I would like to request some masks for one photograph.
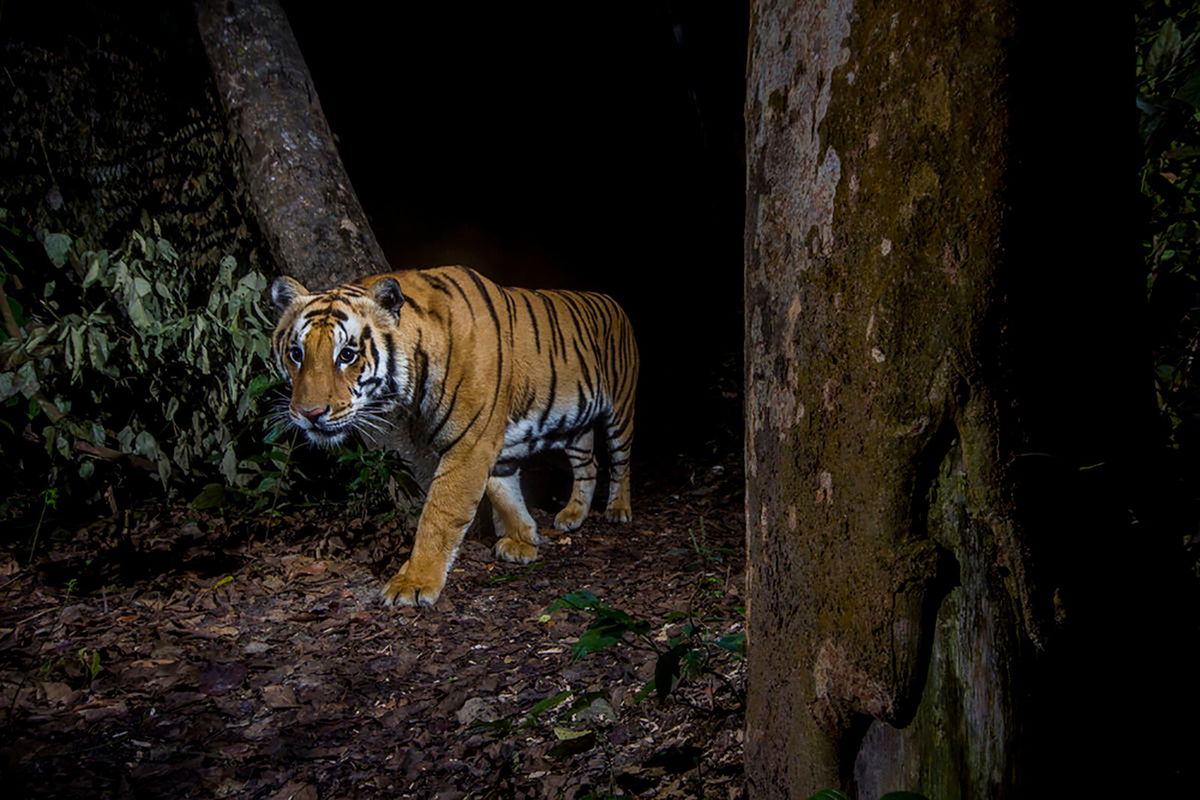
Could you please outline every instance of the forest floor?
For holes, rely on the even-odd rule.
[[[33,570],[24,566],[28,550],[0,552],[0,781],[9,797],[439,798],[742,797],[743,658],[729,647],[742,630],[744,548],[740,476],[733,465],[706,470],[700,479],[635,486],[635,522],[610,526],[595,512],[576,533],[547,532],[541,560],[525,567],[495,561],[486,541],[466,540],[438,605],[425,609],[388,609],[376,600],[381,583],[399,564],[411,543],[379,519],[331,518],[300,511],[265,520],[232,519],[179,507],[139,513],[116,535],[76,535],[43,545]],[[584,589],[645,625],[646,636],[575,659],[571,648],[594,618],[583,611],[545,609],[562,595]],[[657,672],[661,680],[683,670],[685,677],[666,699],[639,695]]]

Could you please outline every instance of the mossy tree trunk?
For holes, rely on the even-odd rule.
[[[312,290],[389,268],[343,167],[310,76],[282,7],[274,0],[196,0],[196,12],[199,31],[211,65],[218,94],[230,119],[232,132],[240,139],[243,172],[257,217],[280,272],[293,275]]]
[[[1051,745],[1065,734],[1087,743],[1100,717],[1112,725],[1113,702],[1101,713],[1082,670],[1105,653],[1105,634],[1119,603],[1104,588],[1146,538],[1133,527],[1154,415],[1149,368],[1137,331],[1142,290],[1123,206],[1122,160],[1130,135],[1116,120],[1133,92],[1118,60],[1095,56],[1128,48],[1120,12],[1088,7],[1097,34],[1064,38],[1072,14],[1014,0],[909,0],[884,4],[834,0],[760,0],[752,10],[747,106],[746,347],[750,674],[746,759],[752,797],[804,797],[824,787],[850,788],[864,800],[895,790],[922,791],[935,798],[1028,796],[1050,788],[1053,773],[1089,763]],[[1089,233],[1073,229],[1061,209],[1072,202],[1088,204]]]

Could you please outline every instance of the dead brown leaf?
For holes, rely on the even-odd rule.
[[[299,705],[292,688],[286,685],[282,685],[277,684],[263,687],[262,691],[265,703],[271,708],[276,709],[298,707]]]

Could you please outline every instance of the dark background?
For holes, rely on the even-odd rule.
[[[742,111],[748,10],[741,2],[462,4],[284,3],[348,171],[384,251],[395,269],[462,263],[506,285],[601,290],[614,296],[632,317],[643,354],[638,435],[640,459],[706,459],[741,447],[742,229],[744,173]]]
[[[384,3],[356,1],[339,3],[283,2],[347,170],[384,252],[395,269],[464,263],[504,285],[599,290],[614,296],[632,317],[642,356],[635,465],[648,459],[701,467],[741,449],[742,246],[744,177],[743,112],[748,6],[744,0],[618,0],[614,2]],[[145,56],[156,85],[125,93],[153,102],[149,127],[186,124],[188,107],[202,107],[211,79],[190,3],[84,2],[61,4],[17,0],[0,5],[0,40],[43,41],[55,53],[66,43],[80,51],[120,31],[121,53],[158,48]],[[96,203],[84,183],[62,189],[69,203]],[[82,113],[102,117],[109,112],[95,99]],[[39,169],[39,149],[22,169]],[[103,69],[88,79],[106,87]]]

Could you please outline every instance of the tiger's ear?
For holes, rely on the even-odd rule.
[[[398,282],[394,278],[388,277],[375,282],[372,287],[373,298],[377,304],[385,310],[396,315],[405,301]]]
[[[287,309],[298,297],[309,294],[307,289],[296,280],[286,276],[280,276],[272,284],[270,290],[271,300],[279,310]]]

